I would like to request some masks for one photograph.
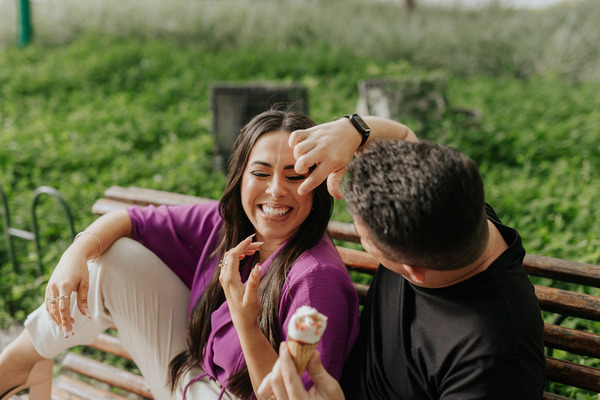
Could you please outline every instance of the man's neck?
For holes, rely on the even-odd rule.
[[[489,267],[508,247],[501,234],[492,222],[488,220],[489,238],[484,251],[475,261],[467,266],[454,270],[449,271],[431,270],[425,270],[425,280],[419,283],[411,282],[419,286],[429,288],[439,288],[451,286],[468,279],[488,269]]]

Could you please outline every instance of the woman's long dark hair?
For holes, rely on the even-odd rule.
[[[308,117],[300,114],[275,110],[271,110],[262,113],[252,119],[241,131],[234,145],[230,160],[227,184],[219,205],[219,212],[224,222],[222,230],[222,240],[214,255],[222,257],[223,253],[236,245],[254,232],[254,228],[244,211],[241,200],[241,181],[252,150],[255,144],[262,135],[276,131],[291,131],[310,128],[316,124]],[[314,191],[312,210],[295,235],[287,243],[274,259],[267,273],[260,283],[258,293],[262,309],[258,320],[260,328],[277,352],[282,338],[282,333],[279,327],[279,301],[284,283],[290,269],[297,258],[305,251],[316,245],[325,233],[333,207],[333,200],[327,191],[326,184],[322,183]],[[169,382],[173,390],[184,373],[196,366],[203,360],[205,347],[211,331],[211,315],[226,300],[223,289],[219,281],[219,269],[216,269],[211,281],[191,313],[188,329],[188,349],[177,356],[171,361]],[[228,390],[240,398],[248,398],[254,393],[246,366],[231,376],[227,383]]]

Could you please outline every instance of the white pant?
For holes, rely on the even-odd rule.
[[[153,253],[136,241],[126,238],[120,238],[95,262],[88,262],[90,277],[88,300],[90,319],[80,313],[76,305],[76,293],[71,295],[72,315],[77,324],[72,326],[74,334],[66,338],[50,318],[43,304],[29,316],[25,324],[32,338],[37,351],[46,358],[52,358],[72,347],[91,343],[98,335],[112,326],[117,326],[120,343],[134,359],[156,400],[182,399],[182,388],[194,377],[202,373],[200,368],[189,373],[184,379],[176,393],[172,394],[167,385],[168,365],[175,356],[187,348],[187,313],[190,291],[176,275]],[[205,378],[190,385],[186,399],[217,399],[221,390],[216,381]],[[227,391],[223,399],[235,399]]]

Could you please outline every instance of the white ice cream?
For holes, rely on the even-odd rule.
[[[327,316],[320,313],[314,308],[305,305],[298,308],[290,320],[288,326],[288,337],[299,342],[310,344],[314,344],[319,342],[327,324]]]

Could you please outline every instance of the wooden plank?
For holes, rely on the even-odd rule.
[[[192,204],[202,202],[211,201],[211,199],[177,193],[158,190],[135,187],[129,187],[111,186],[106,190],[104,194],[107,199],[115,200],[140,205],[150,205],[148,204],[161,205]]]
[[[102,333],[88,346],[107,353],[113,354],[122,358],[132,361],[132,358],[128,352],[121,346],[119,341],[117,337],[110,335],[106,333]]]
[[[600,358],[600,335],[575,329],[568,328],[550,324],[545,324],[544,329],[544,340],[545,346],[556,349],[567,351],[571,353],[589,357]]]
[[[353,284],[357,292],[359,299],[359,304],[364,305],[364,304],[369,287],[368,285],[353,282]]]
[[[328,225],[328,232],[330,236],[334,239],[356,243],[360,243],[360,238],[356,232],[354,225],[352,223],[348,223],[336,221],[330,221]]]
[[[545,393],[544,391],[542,400],[569,400],[570,398],[554,394],[546,392]]]
[[[600,297],[591,295],[542,286],[534,285],[536,295],[539,301],[540,307],[543,310],[557,313],[596,321],[600,321]]]
[[[63,368],[67,369],[82,375],[87,376],[108,384],[151,399],[153,398],[147,385],[143,378],[140,376],[83,356],[69,352],[66,356],[63,362]]]
[[[339,253],[342,260],[349,270],[356,270],[356,271],[370,274],[374,274],[379,266],[379,262],[371,255],[363,251],[353,249],[349,249],[341,246],[337,246],[338,253]]]
[[[126,398],[110,392],[102,390],[96,387],[65,375],[61,375],[53,381],[52,396],[51,395],[52,400],[127,400]]]
[[[528,274],[534,276],[551,278],[556,280],[600,288],[600,266],[591,264],[580,263],[561,259],[531,254],[526,254],[524,261],[524,266]]]
[[[124,208],[133,206],[133,204],[120,201],[112,200],[103,198],[97,200],[92,207],[92,212],[96,215],[103,215],[109,212]]]
[[[600,392],[600,370],[592,367],[556,359],[551,357],[546,357],[547,364],[546,367],[546,376],[548,380],[568,385],[595,392]]]

